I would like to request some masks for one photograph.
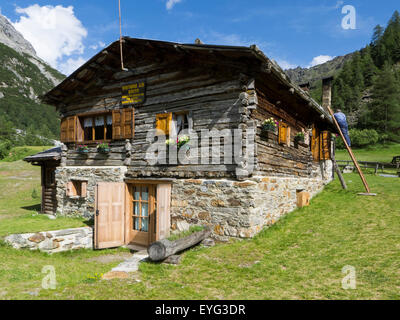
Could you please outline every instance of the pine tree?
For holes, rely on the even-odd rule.
[[[362,65],[364,82],[365,86],[369,87],[373,85],[373,80],[378,71],[378,70],[371,56],[371,47],[367,46],[363,52],[362,61]]]
[[[390,64],[386,63],[382,71],[380,71],[374,82],[372,95],[373,101],[368,107],[369,109],[369,116],[368,118],[372,127],[379,130],[383,134],[387,135],[392,141],[400,141],[400,85]]]

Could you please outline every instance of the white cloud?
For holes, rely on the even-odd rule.
[[[99,42],[93,45],[89,46],[89,48],[95,50],[100,49],[105,47],[107,45],[104,42],[100,41]]]
[[[283,70],[292,69],[296,68],[298,66],[296,65],[291,63],[285,60],[277,59],[277,61],[276,61]]]
[[[168,0],[166,4],[166,6],[167,10],[171,10],[175,5],[176,4],[180,3],[183,0]]]
[[[79,57],[77,58],[70,58],[66,60],[66,61],[59,64],[59,70],[64,74],[68,76],[76,70],[86,62],[86,59],[82,58],[84,57]]]
[[[312,67],[321,64],[325,63],[335,58],[336,57],[325,55],[319,55],[321,56],[314,57],[311,63],[310,63],[309,67]]]
[[[66,57],[78,54],[79,55],[83,54],[85,48],[83,44],[83,40],[87,35],[87,31],[83,26],[80,20],[75,17],[73,6],[65,7],[60,5],[54,6],[49,5],[40,7],[37,3],[25,8],[16,7],[16,13],[20,15],[19,21],[13,23],[14,27],[31,43],[36,51],[38,56],[47,62],[52,66],[62,71],[69,70],[66,65],[71,65],[75,62],[82,61],[84,58],[73,59],[69,59],[65,62]]]

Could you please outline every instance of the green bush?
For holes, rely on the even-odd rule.
[[[10,141],[6,140],[4,141],[0,141],[0,160],[3,159],[8,156],[12,146]]]
[[[360,148],[377,144],[380,139],[380,137],[376,130],[372,129],[358,130],[360,129],[353,129],[349,130],[350,140],[351,138],[352,147]],[[343,142],[339,137],[336,144],[338,149],[344,149],[345,147]]]
[[[36,189],[33,189],[33,190],[31,195],[32,199],[36,200],[34,199],[39,199],[39,197],[38,193]]]

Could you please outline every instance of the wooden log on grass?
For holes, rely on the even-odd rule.
[[[155,261],[160,261],[164,260],[170,256],[189,248],[194,246],[201,242],[207,238],[211,235],[211,228],[207,228],[202,231],[194,233],[188,236],[178,240],[174,241],[170,241],[166,239],[155,242],[148,247],[148,252],[150,260]]]

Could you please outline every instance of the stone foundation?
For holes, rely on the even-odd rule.
[[[57,191],[57,200],[58,206],[57,211],[57,215],[66,216],[78,216],[90,219],[94,217],[95,199],[95,188],[98,182],[123,182],[124,180],[127,167],[124,166],[120,167],[58,167],[56,171]],[[66,191],[66,184],[72,180],[77,180],[87,182],[87,194],[85,198],[79,197],[68,197]]]
[[[16,249],[23,249],[38,250],[49,253],[54,253],[73,250],[84,249],[93,249],[93,229],[89,227],[85,227],[83,228],[79,228],[45,232],[21,234],[14,234],[5,238],[5,242],[11,245]]]
[[[332,180],[332,161],[327,161],[314,166],[312,174],[309,178],[293,177],[275,177],[257,176],[245,181],[215,179],[175,179],[172,184],[171,207],[171,231],[184,231],[192,225],[210,225],[213,229],[213,236],[219,240],[226,240],[230,237],[250,238],[256,235],[263,227],[272,225],[284,215],[297,208],[297,192],[306,191],[313,197],[321,191],[325,185]],[[61,167],[56,170],[58,207],[57,214],[67,216],[82,216],[86,218],[93,218],[95,203],[95,188],[98,182],[123,182],[127,171],[127,167]],[[66,183],[72,180],[81,180],[87,182],[87,198],[71,197],[66,196]]]
[[[278,221],[281,217],[297,208],[297,192],[306,191],[313,197],[323,190],[324,186],[332,180],[332,166],[331,161],[324,163],[321,171],[316,168],[314,178],[272,177],[254,177],[250,180],[241,182],[229,180],[178,180],[174,182],[172,190],[171,216],[172,230],[185,230],[191,225],[208,225],[213,227],[213,236],[219,240],[226,240],[230,237],[250,238],[256,235],[263,227],[272,225]]]

